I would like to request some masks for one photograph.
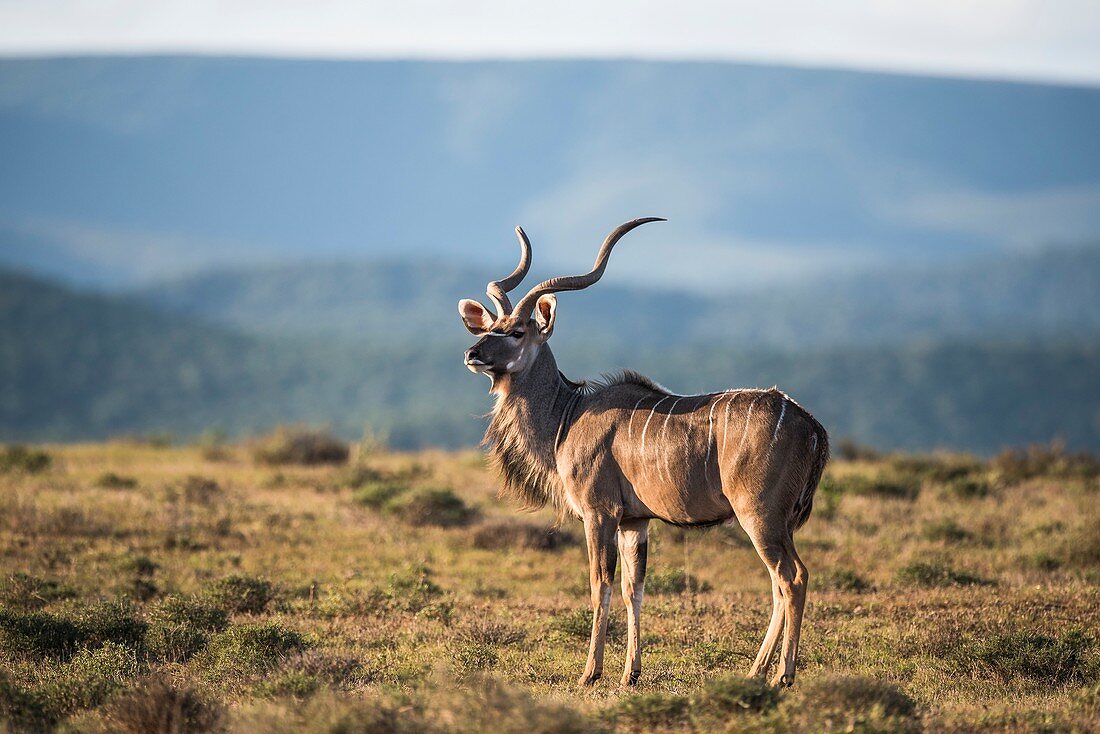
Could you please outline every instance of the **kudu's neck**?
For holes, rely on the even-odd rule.
[[[543,344],[532,366],[522,373],[504,375],[495,379],[492,390],[498,397],[485,438],[490,448],[490,454],[504,481],[504,493],[515,496],[528,506],[538,507],[550,502],[560,507],[563,500],[556,468],[556,449],[581,396],[581,389],[561,376],[549,345]]]

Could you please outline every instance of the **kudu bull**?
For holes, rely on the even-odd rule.
[[[639,621],[646,568],[648,522],[655,518],[679,526],[705,526],[728,522],[741,524],[772,577],[772,618],[749,675],[767,674],[782,632],[782,660],[772,684],[792,684],[809,575],[794,546],[793,533],[806,522],[829,452],[826,430],[811,415],[779,390],[738,389],[698,396],[678,396],[640,375],[628,371],[595,383],[573,383],[560,372],[547,342],[554,330],[557,292],[584,289],[600,280],[613,247],[628,231],[659,218],[641,218],[621,225],[606,238],[589,274],[548,279],[532,288],[513,309],[507,295],[525,277],[531,262],[531,246],[521,227],[515,230],[522,250],[519,265],[507,278],[487,284],[487,293],[497,309],[495,316],[475,300],[463,299],[458,307],[466,328],[480,339],[464,354],[468,369],[489,376],[496,399],[485,441],[504,485],[502,491],[535,508],[551,502],[563,514],[570,511],[583,520],[590,565],[591,602],[594,612],[587,662],[579,683],[590,686],[601,677],[612,584],[618,556],[622,562],[621,583],[629,631],[623,685],[634,685],[642,669]]]

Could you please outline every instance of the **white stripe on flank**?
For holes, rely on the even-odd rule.
[[[737,452],[736,456],[738,459],[741,455],[746,439],[752,412],[756,403],[763,395],[763,393],[757,396],[751,403],[747,412],[745,425],[740,443]]]
[[[718,396],[718,397],[712,404],[709,412],[708,423],[707,451],[704,468],[704,476],[709,482],[709,461],[712,451],[713,423],[713,416],[715,408],[721,401],[723,397],[727,396],[732,391],[728,390]]]
[[[786,398],[783,399],[781,407],[781,412],[774,430],[772,439],[769,446],[769,450],[773,446],[777,439],[779,431],[783,421],[787,404]]]
[[[669,411],[663,424],[661,435],[661,441],[663,442],[668,423],[676,406],[684,397],[678,397],[673,403]],[[665,455],[665,464],[666,474],[671,482],[672,478],[669,463],[670,452],[666,446]]]
[[[728,401],[724,412],[725,416],[724,420],[725,426],[722,443],[722,453],[725,453],[725,449],[727,442],[729,431],[729,422],[730,408],[736,397],[738,397],[743,390],[735,390]]]
[[[628,440],[632,440],[632,425],[634,416],[640,404],[647,396],[643,396],[635,405],[631,412],[629,421],[628,426]]]
[[[653,416],[655,411],[659,405],[671,396],[666,395],[659,400],[653,407],[649,416],[644,424],[641,442],[641,451],[644,455],[645,450],[646,436],[648,426]]]

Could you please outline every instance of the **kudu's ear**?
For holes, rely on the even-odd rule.
[[[468,299],[461,299],[458,304],[458,309],[463,322],[468,331],[475,335],[480,336],[490,331],[495,320],[486,308],[479,302]]]
[[[537,301],[534,310],[534,315],[537,327],[544,338],[549,337],[553,330],[556,313],[556,296],[552,294],[542,295]]]

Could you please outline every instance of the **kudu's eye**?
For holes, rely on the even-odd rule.
[[[516,339],[521,339],[524,335],[524,331],[520,330],[515,330],[508,335]]]

